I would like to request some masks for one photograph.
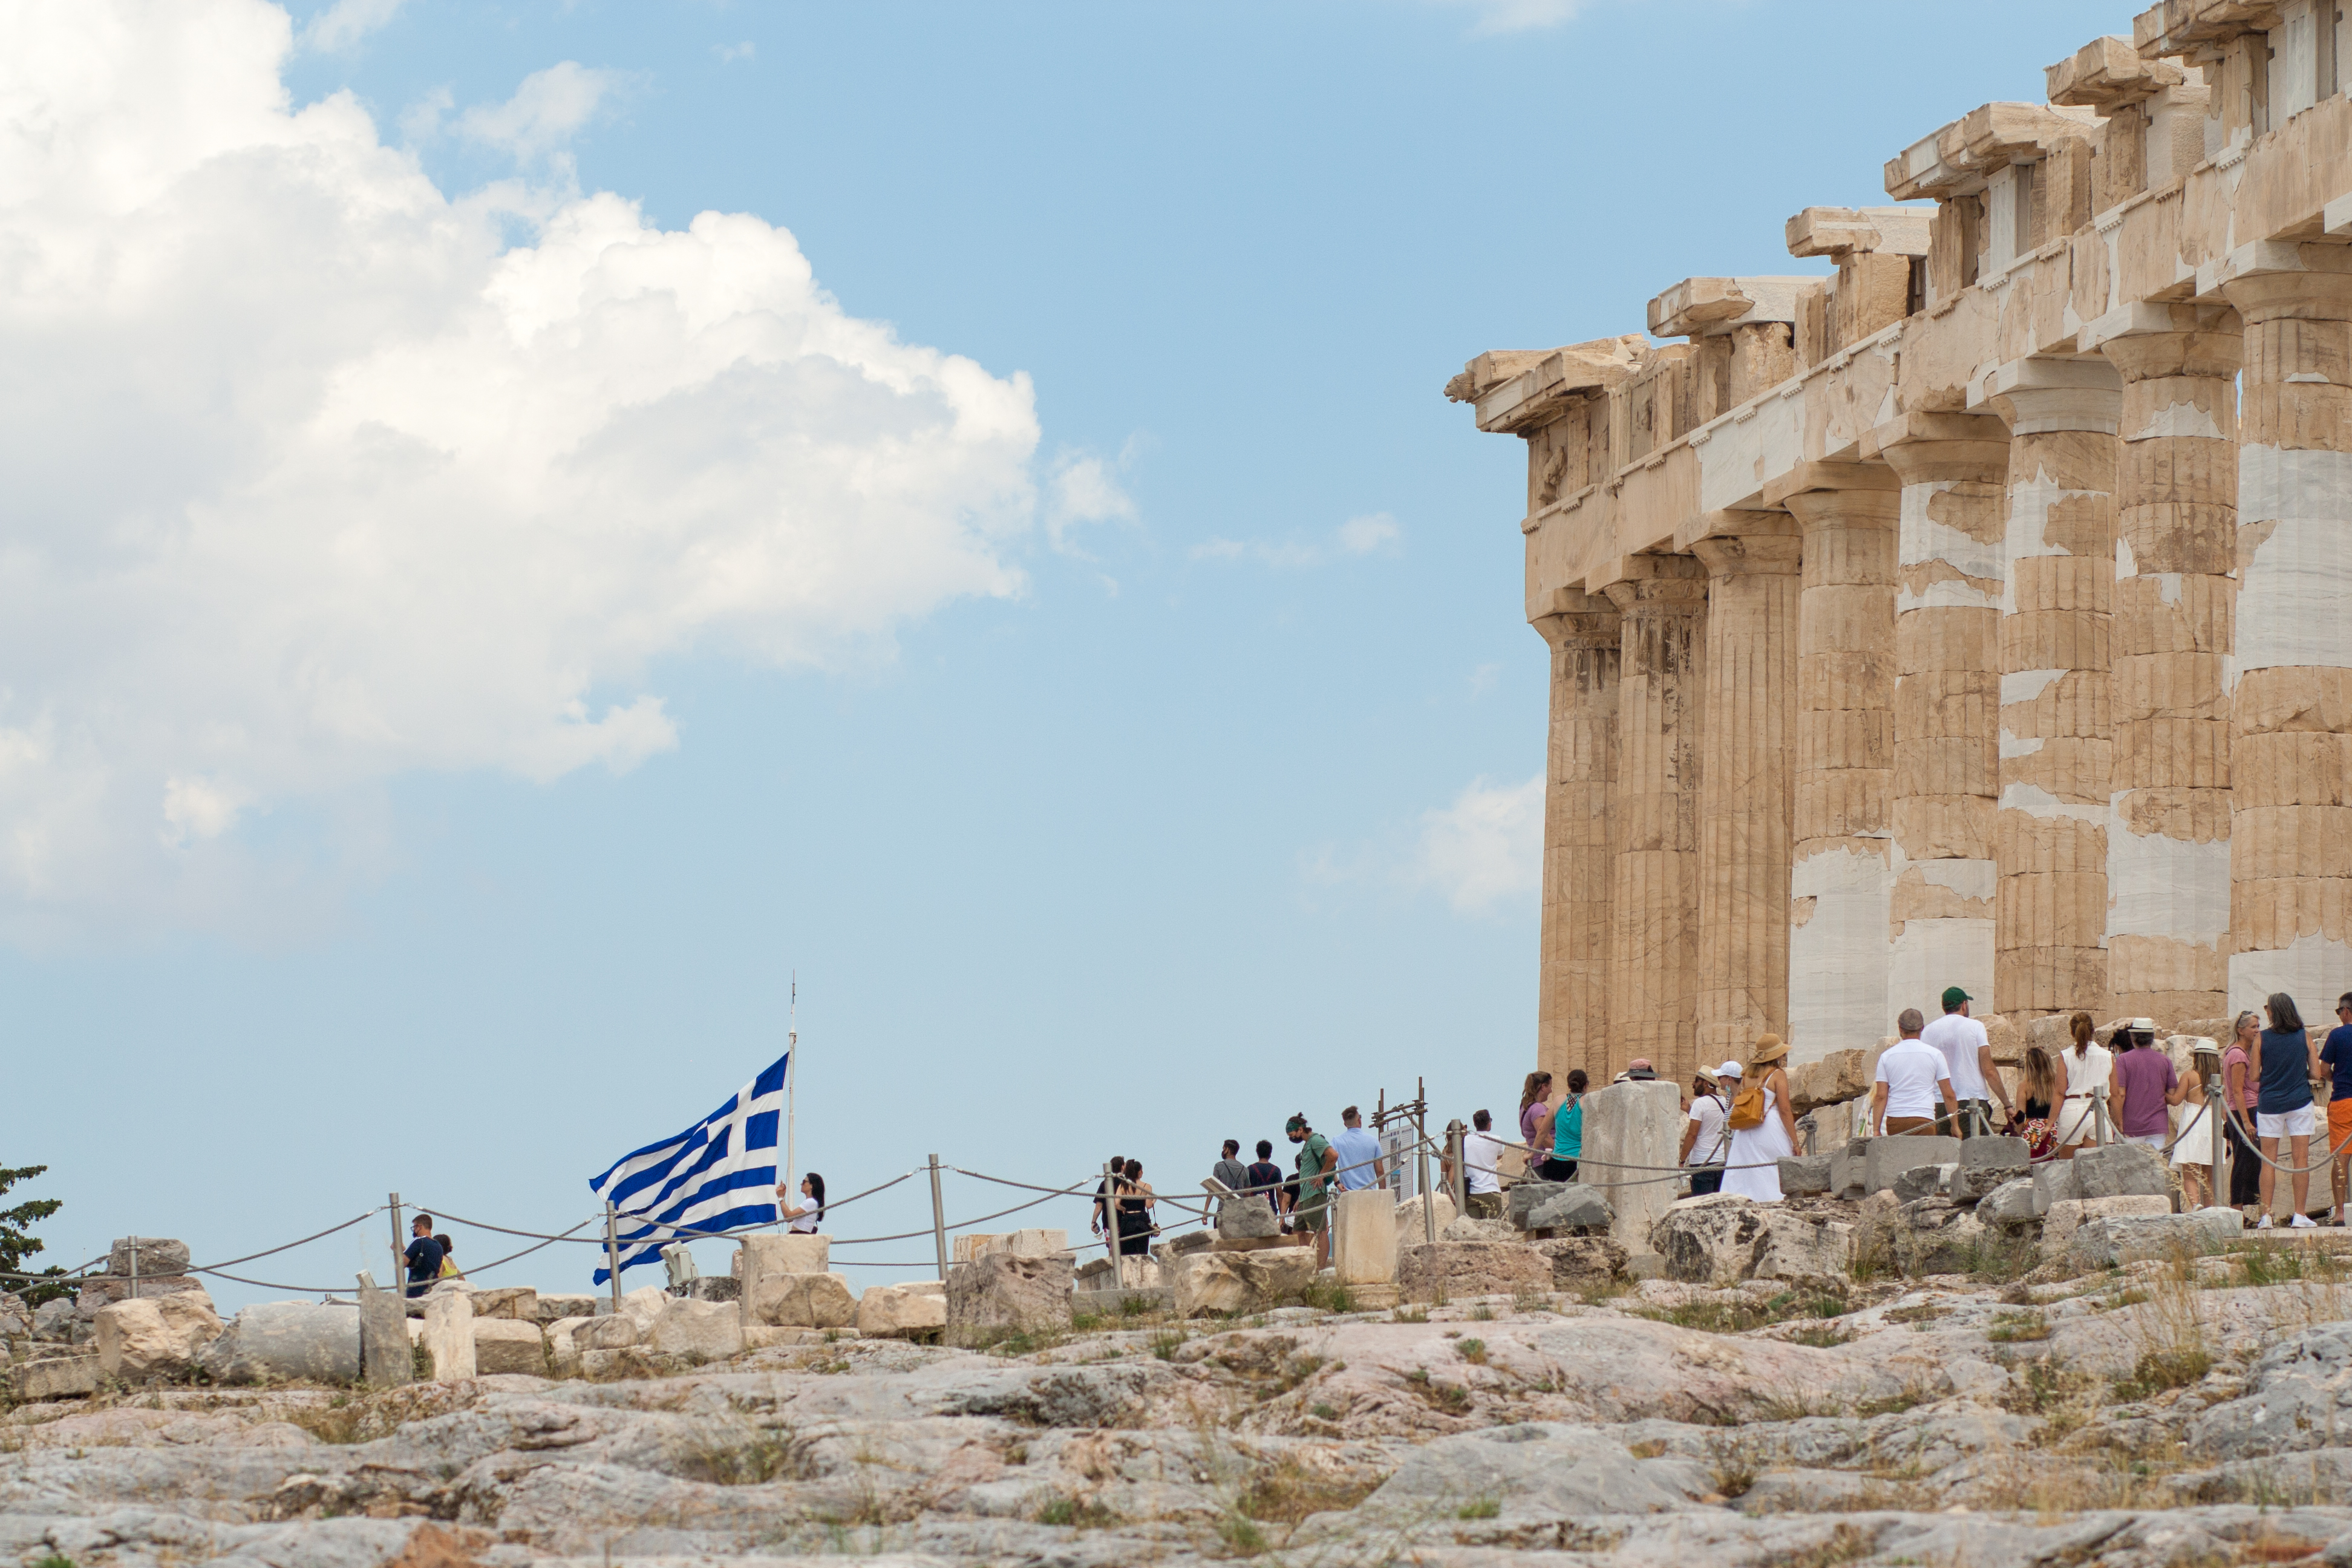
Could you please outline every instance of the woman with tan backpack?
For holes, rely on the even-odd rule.
[[[1750,1063],[1743,1072],[1737,1063],[1726,1063],[1718,1071],[1719,1081],[1727,1077],[1740,1086],[1727,1120],[1733,1134],[1720,1191],[1762,1201],[1778,1201],[1782,1197],[1776,1161],[1794,1155],[1794,1121],[1787,1078],[1780,1066],[1789,1049],[1777,1033],[1759,1036]]]

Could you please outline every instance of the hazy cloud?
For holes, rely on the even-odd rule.
[[[1519,784],[1493,784],[1483,777],[1474,780],[1447,806],[1426,813],[1422,819],[1415,873],[1421,885],[1442,895],[1458,913],[1486,914],[1529,900],[1540,885],[1545,780],[1539,774]]]
[[[1573,17],[1581,9],[1581,0],[1424,0],[1428,3],[1466,11],[1474,16],[1473,34],[1490,35],[1543,28],[1559,25]]]
[[[504,150],[525,161],[562,149],[593,120],[601,105],[615,91],[622,79],[619,73],[583,67],[574,61],[564,61],[525,78],[512,97],[501,104],[469,108],[457,117],[455,129],[467,139]]]
[[[331,53],[347,48],[389,24],[404,4],[404,0],[338,0],[303,27],[299,40],[304,47]]]
[[[1320,565],[1337,560],[1375,554],[1392,554],[1400,551],[1402,533],[1401,526],[1386,512],[1350,518],[1322,541],[1241,541],[1213,536],[1191,550],[1192,559],[1210,561],[1247,561],[1277,568],[1301,568]]]

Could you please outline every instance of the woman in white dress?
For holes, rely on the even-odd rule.
[[[2071,1159],[2080,1147],[2096,1142],[2097,1121],[2094,1090],[2111,1088],[2113,1057],[2108,1048],[2095,1042],[2093,1020],[2088,1013],[2077,1011],[2068,1020],[2074,1045],[2061,1053],[2061,1065],[2066,1073],[2066,1096],[2058,1116],[2057,1159]]]
[[[1766,1034],[1758,1038],[1751,1063],[1737,1079],[1739,1095],[1760,1088],[1764,1100],[1762,1121],[1755,1127],[1734,1128],[1720,1191],[1766,1202],[1780,1201],[1782,1196],[1776,1161],[1794,1155],[1794,1122],[1786,1075],[1780,1065],[1789,1049],[1778,1034]],[[1727,1063],[1718,1076],[1728,1076],[1737,1065]]]
[[[2212,1125],[2207,1119],[2209,1115],[2202,1072],[2194,1064],[2202,1059],[2191,1055],[2191,1068],[2179,1077],[2175,1089],[2167,1095],[2168,1104],[2177,1107],[2189,1104],[2192,1109],[2187,1117],[2175,1116],[2179,1124],[2173,1134],[2170,1163],[2181,1172],[2184,1210],[2203,1207],[2213,1202],[2211,1179]]]

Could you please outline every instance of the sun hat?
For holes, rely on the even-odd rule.
[[[1751,1059],[1759,1066],[1785,1058],[1789,1047],[1778,1034],[1767,1033],[1757,1037]]]

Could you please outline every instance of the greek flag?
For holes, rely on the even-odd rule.
[[[773,1224],[779,1216],[772,1191],[779,1179],[776,1163],[789,1052],[706,1117],[677,1135],[633,1152],[590,1182],[591,1188],[617,1209],[621,1270],[657,1259],[662,1247],[679,1238],[678,1231],[709,1232]],[[594,1284],[608,1283],[610,1268],[596,1268]]]

